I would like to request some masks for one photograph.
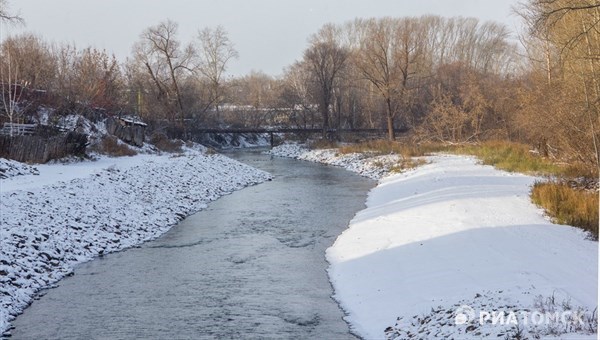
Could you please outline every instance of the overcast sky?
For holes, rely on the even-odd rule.
[[[179,23],[179,38],[183,41],[194,39],[199,29],[221,25],[226,29],[240,55],[239,59],[230,63],[229,74],[242,75],[254,70],[274,75],[280,74],[283,68],[301,57],[309,36],[314,33],[324,24],[329,22],[340,23],[359,17],[404,16],[419,16],[425,14],[435,14],[445,16],[455,16],[476,17],[482,20],[495,20],[506,24],[514,32],[518,26],[518,18],[511,14],[511,6],[517,4],[519,0],[50,0],[8,0],[13,12],[18,11],[26,21],[25,29],[10,29],[14,31],[28,31],[36,33],[53,42],[71,42],[80,47],[92,46],[113,53],[122,60],[130,55],[131,47],[144,29],[166,19],[170,19]]]

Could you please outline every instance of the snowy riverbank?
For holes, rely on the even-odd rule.
[[[583,232],[575,228],[551,224],[530,201],[528,191],[535,178],[503,172],[488,166],[479,165],[475,158],[464,156],[436,156],[430,158],[431,163],[411,171],[384,179],[369,195],[366,209],[358,213],[348,228],[327,252],[327,258],[330,263],[329,275],[335,289],[335,297],[348,314],[347,319],[355,333],[366,338],[454,338],[515,336],[519,330],[528,337],[558,335],[564,333],[583,338],[589,328],[586,319],[597,306],[598,262],[598,243],[586,240]],[[588,311],[582,322],[546,322],[544,313],[578,311]],[[492,313],[501,311],[508,316],[512,311],[519,321],[519,327],[510,322],[492,324]]]
[[[413,170],[381,179],[378,186],[370,192],[366,209],[357,214],[348,228],[327,251],[330,278],[335,290],[335,297],[347,314],[346,318],[355,334],[368,339],[447,338],[512,338],[519,335],[526,337],[551,337],[595,339],[590,329],[597,328],[597,316],[592,320],[598,297],[598,242],[586,240],[584,232],[575,228],[553,224],[530,202],[529,191],[535,177],[508,173],[481,164],[473,157],[440,155],[427,158],[430,163]],[[296,145],[284,145],[274,149],[272,154],[339,166],[372,178],[380,178],[386,175],[385,169],[373,169],[373,162],[359,155],[337,155],[334,150],[308,150]]]
[[[282,144],[270,150],[268,153],[275,156],[286,157],[328,165],[337,166],[356,173],[362,176],[377,180],[388,174],[390,169],[398,164],[403,158],[397,155],[366,155],[358,153],[344,154],[338,154],[335,149],[322,149],[310,150],[298,144]]]
[[[74,265],[104,254],[124,249],[157,237],[186,216],[205,207],[208,202],[231,192],[269,179],[271,175],[221,155],[205,155],[200,152],[188,149],[184,155],[174,156],[143,155],[120,158],[103,158],[95,162],[85,162],[66,165],[36,165],[39,175],[20,171],[20,175],[0,180],[0,335],[8,329],[10,320],[20,313],[33,299],[37,291],[54,284],[63,277],[72,273]]]

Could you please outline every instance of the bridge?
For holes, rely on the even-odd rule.
[[[271,146],[274,146],[274,134],[285,133],[311,134],[322,133],[325,131],[321,128],[237,128],[239,129],[231,128],[232,129],[224,128],[210,128],[206,129],[202,129],[194,130],[193,133],[198,134],[242,134],[246,133],[261,134],[270,134],[270,142]],[[363,133],[384,134],[388,134],[388,129],[357,128],[355,129],[326,129],[325,132],[328,136],[344,133]],[[393,131],[399,133],[404,133],[408,131],[408,128],[398,128]]]

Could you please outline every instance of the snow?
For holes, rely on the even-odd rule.
[[[85,178],[111,167],[123,169],[141,165],[151,160],[155,162],[169,162],[169,157],[161,157],[154,155],[143,154],[133,157],[123,157],[115,158],[103,156],[94,161],[84,161],[67,164],[56,163],[38,164],[33,167],[14,161],[9,162],[20,164],[21,167],[29,167],[37,169],[37,176],[12,176],[0,182],[0,193],[10,192],[16,190],[28,190],[59,182],[67,182],[74,179],[81,178]],[[0,162],[6,162],[3,158]]]
[[[0,179],[11,178],[16,176],[27,175],[34,175],[40,173],[35,167],[25,164],[11,160],[0,158]]]
[[[327,251],[330,279],[335,291],[334,297],[347,314],[346,318],[353,332],[361,337],[371,339],[516,337],[549,338],[564,336],[593,339],[597,330],[598,268],[598,243],[586,239],[586,234],[579,229],[552,224],[539,208],[530,203],[529,189],[538,178],[503,172],[481,164],[473,157],[441,155],[428,157],[424,166],[395,175],[388,170],[402,158],[392,155],[377,156],[356,154],[340,155],[335,149],[309,150],[299,144],[285,144],[271,149],[270,154],[338,166],[379,181],[378,186],[370,192],[366,209],[357,214],[348,228]],[[517,323],[492,323],[486,315],[516,315]],[[557,313],[566,320],[552,321],[551,316],[537,323],[532,318],[532,313]],[[581,318],[569,319],[570,312]],[[480,324],[480,316],[487,320]]]
[[[206,203],[231,192],[269,179],[269,174],[220,155],[207,155],[187,147],[184,153],[176,155],[139,155],[134,157],[102,158],[94,162],[84,162],[64,165],[60,164],[38,165],[39,175],[27,174],[0,180],[0,334],[8,330],[10,321],[26,307],[40,290],[51,286],[63,277],[72,273],[74,266],[97,256],[131,247],[159,236],[186,216],[206,207]]]
[[[598,243],[585,239],[585,233],[573,227],[554,225],[529,201],[529,188],[536,179],[528,176],[503,172],[480,164],[472,157],[439,155],[428,158],[429,164],[404,173],[382,179],[377,187],[370,192],[366,209],[357,214],[348,228],[326,252],[330,264],[329,275],[335,291],[334,297],[345,311],[353,333],[368,339],[394,338],[398,339],[440,337],[447,338],[502,337],[517,331],[513,325],[478,324],[480,313],[501,310],[520,312],[540,310],[540,300],[555,298],[558,311],[581,309],[588,317],[596,307],[598,295]],[[584,329],[534,325],[530,322],[523,332],[528,335],[559,336],[561,332],[577,332],[577,337],[596,338]],[[465,324],[456,324],[457,308],[463,305],[473,309],[476,317]]]
[[[235,149],[244,148],[263,147],[270,146],[270,133],[265,133],[209,133],[210,134],[205,134],[200,137],[200,141],[205,145],[220,149]]]
[[[300,160],[309,161],[323,164],[341,167],[347,170],[372,179],[379,179],[390,174],[390,169],[398,164],[402,160],[401,156],[395,154],[383,155],[371,155],[358,153],[342,154],[338,154],[337,149],[324,149],[310,150],[301,145],[289,143],[277,146],[271,149],[268,153],[275,156],[294,158]]]
[[[327,251],[328,273],[335,291],[334,298],[339,302],[354,333],[367,339],[510,337],[521,331],[525,336],[560,337],[567,331],[569,337],[596,338],[588,328],[556,323],[538,325],[530,322],[520,330],[509,324],[479,323],[478,316],[488,312],[582,312],[586,322],[598,303],[598,243],[587,240],[582,230],[553,224],[529,200],[529,190],[536,178],[503,172],[481,164],[473,157],[440,155],[428,157],[429,164],[392,176],[389,169],[402,159],[395,155],[337,154],[336,150],[308,150],[298,145],[286,144],[272,149],[271,154],[339,166],[379,181],[379,185],[369,193],[367,208],[356,215],[349,227]],[[183,217],[204,207],[207,202],[234,190],[269,179],[269,175],[219,155],[208,156],[187,148],[181,157],[142,155],[129,158],[102,158],[96,162],[36,166],[40,175],[26,174],[0,180],[0,333],[9,327],[8,322],[28,305],[37,292],[72,272],[74,265],[102,254],[126,248],[158,236]]]
[[[103,121],[95,123],[81,115],[77,115],[71,114],[72,115],[62,116],[58,118],[57,126],[62,129],[66,131],[74,131],[85,134],[93,138],[99,138],[107,134],[105,125]]]

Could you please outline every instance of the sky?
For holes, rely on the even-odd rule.
[[[284,68],[300,58],[310,36],[326,23],[342,23],[357,17],[377,17],[390,16],[397,17],[433,14],[449,17],[453,16],[474,17],[484,20],[492,20],[504,23],[514,32],[519,28],[519,21],[510,9],[520,0],[167,0],[8,0],[12,12],[18,12],[25,20],[26,26],[22,28],[11,28],[12,34],[23,31],[36,33],[51,42],[63,42],[74,43],[81,48],[90,46],[106,50],[124,61],[131,53],[132,44],[139,40],[140,32],[167,19],[171,19],[179,24],[179,37],[182,42],[189,42],[196,38],[200,29],[220,25],[224,27],[239,53],[239,59],[232,61],[228,70],[229,75],[239,76],[255,71],[261,71],[274,76],[282,73]]]

